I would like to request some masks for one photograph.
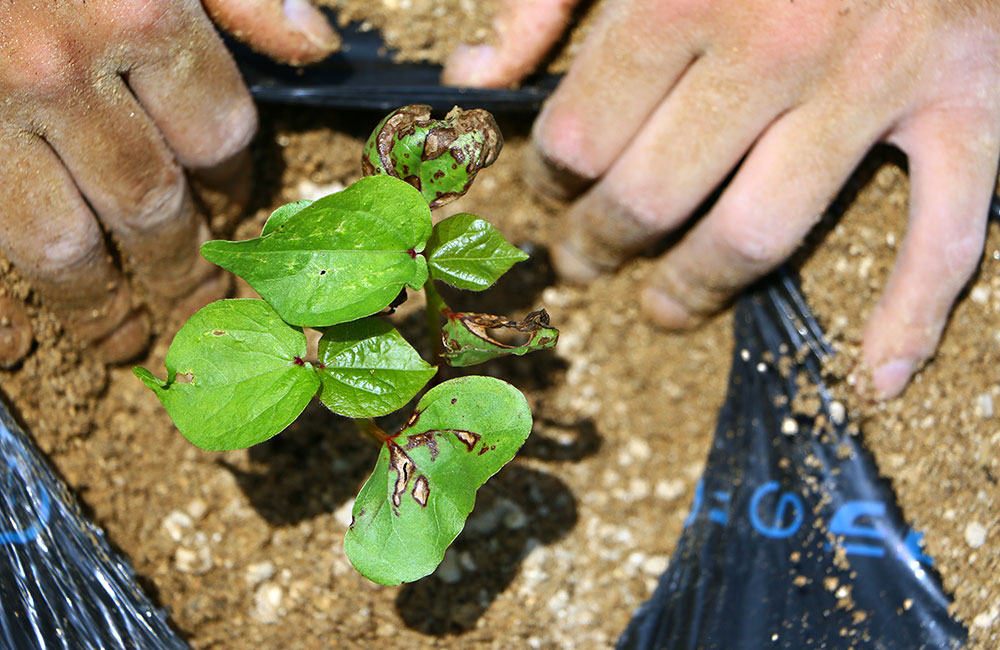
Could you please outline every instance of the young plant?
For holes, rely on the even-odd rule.
[[[271,438],[291,424],[315,395],[333,412],[354,420],[382,446],[375,468],[357,497],[344,548],[353,565],[370,580],[389,585],[415,580],[432,572],[464,526],[479,487],[513,457],[530,433],[532,423],[527,401],[517,389],[498,379],[474,375],[447,380],[424,393],[403,428],[389,435],[372,419],[403,408],[437,373],[380,314],[392,311],[408,290],[424,289],[434,354],[454,366],[467,366],[500,356],[553,347],[558,336],[543,309],[517,322],[498,315],[452,312],[435,289],[434,281],[473,291],[486,289],[526,254],[511,246],[485,219],[462,213],[432,225],[430,210],[466,193],[478,171],[494,161],[503,143],[494,120],[486,111],[453,109],[443,120],[431,120],[429,106],[406,106],[383,118],[363,150],[363,178],[337,194],[281,206],[269,216],[259,238],[243,241],[209,241],[201,247],[205,258],[244,278],[263,300],[220,300],[201,309],[177,332],[165,359],[167,379],[163,382],[141,366],[133,371],[158,397],[180,432],[206,451],[245,448]],[[528,334],[526,343],[510,346],[493,338],[488,330],[504,328]],[[316,358],[309,358],[303,326],[322,330]]]

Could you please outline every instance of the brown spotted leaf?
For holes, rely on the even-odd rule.
[[[465,194],[479,171],[495,161],[502,147],[502,138],[493,116],[487,111],[480,109],[464,110],[456,106],[441,120],[432,119],[430,105],[408,105],[393,111],[374,130],[364,148],[361,167],[365,176],[384,174],[403,180],[418,189],[433,210]]]
[[[442,329],[443,357],[448,364],[455,367],[463,367],[478,364],[501,356],[514,355],[520,356],[534,351],[554,347],[558,339],[558,329],[549,326],[548,313],[544,309],[528,314],[522,321],[515,321],[503,316],[480,313],[445,311],[446,321]],[[492,336],[490,330],[526,335],[526,340],[519,344],[505,343]]]
[[[384,444],[373,473],[362,488],[353,507],[353,521],[345,539],[345,551],[356,569],[374,582],[390,585],[413,581],[430,574],[442,560],[445,551],[461,531],[474,505],[476,490],[514,456],[531,431],[531,413],[524,396],[511,385],[493,377],[471,376],[447,381],[425,393],[407,424]]]

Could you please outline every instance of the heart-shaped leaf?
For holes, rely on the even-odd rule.
[[[376,318],[366,318],[328,328],[319,342],[319,374],[321,382],[320,399],[333,412],[352,418],[372,417],[384,415],[400,408],[413,398],[438,370],[424,361],[394,327]]]
[[[306,353],[306,339],[301,330],[287,325],[263,300],[222,300],[208,305],[192,316],[176,335],[166,357],[167,381],[161,381],[144,368],[136,367],[132,370],[157,396],[181,433],[197,446],[207,450],[226,450],[244,448],[268,439],[284,429],[298,416],[318,390],[320,382],[313,369],[301,359]]]
[[[472,214],[462,213],[448,218],[435,225],[431,236],[427,243],[426,253],[431,277],[460,289],[480,291],[492,286],[514,263],[528,259],[528,255],[508,243],[492,224]]]
[[[425,258],[421,255],[432,228],[429,209],[418,191],[404,182],[386,175],[361,179],[342,191],[317,200],[293,214],[265,236],[240,242],[210,241],[202,245],[202,254],[211,261],[242,277],[289,323],[302,326],[323,327],[368,316],[387,306],[405,286],[419,289],[429,276]]]
[[[512,386],[496,378],[469,376],[448,381],[426,392],[406,426],[384,444],[373,473],[360,492],[353,509],[353,521],[345,539],[345,551],[356,568],[369,579],[387,586],[415,580],[431,573],[442,559],[445,551],[459,533],[474,505],[476,490],[514,456],[531,431],[531,414],[524,396]]]
[[[535,351],[554,347],[558,339],[558,329],[549,326],[549,315],[543,309],[529,314],[521,321],[513,321],[503,316],[480,313],[445,311],[446,321],[442,329],[443,357],[448,364],[454,367],[466,367],[504,356],[513,355],[519,356]],[[490,329],[524,333],[528,339],[522,344],[514,345],[501,342],[490,335]]]

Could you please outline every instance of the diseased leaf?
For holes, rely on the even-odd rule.
[[[394,111],[381,121],[369,138],[364,148],[361,167],[365,176],[384,174],[404,180],[420,191],[432,209],[442,206],[466,193],[479,170],[492,164],[496,159],[502,147],[502,138],[493,116],[487,111],[480,109],[464,110],[456,106],[441,120],[432,120],[430,105],[408,105]]]
[[[445,311],[446,321],[442,329],[443,352],[442,356],[448,364],[454,367],[465,367],[481,363],[501,356],[514,355],[520,356],[530,352],[550,348],[556,345],[559,333],[557,329],[549,326],[549,317],[546,310],[529,313],[523,321],[513,321],[505,317],[479,313],[458,313]],[[495,339],[489,333],[489,329],[505,329],[528,334],[527,341],[519,345],[509,345]]]
[[[354,504],[352,524],[345,538],[345,550],[353,565],[365,576],[378,583],[390,585],[413,581],[431,573],[441,561],[446,549],[458,535],[472,509],[477,489],[514,456],[531,431],[531,414],[524,396],[515,387],[495,378],[473,376],[450,380],[428,391],[420,401],[406,426],[384,444],[372,475],[363,486]]]
[[[460,289],[480,291],[492,286],[514,263],[528,259],[528,255],[508,243],[495,227],[485,220],[469,213],[461,213],[448,218],[435,225],[431,236],[427,243],[426,253],[431,277]]]
[[[406,183],[387,176],[363,178],[342,191],[318,200],[288,217],[279,227],[262,237],[241,242],[211,241],[202,245],[202,254],[211,261],[241,276],[290,324],[313,327],[324,327],[370,315],[387,306],[404,286],[419,289],[428,277],[426,259],[421,255],[432,228],[429,209],[419,193]]]
[[[354,418],[382,416],[400,408],[410,401],[438,370],[424,361],[394,327],[376,318],[366,318],[357,321],[341,324],[328,328],[319,342],[319,376],[322,384],[319,395],[322,402],[335,413]]]
[[[294,420],[317,392],[320,382],[313,369],[301,359],[306,355],[306,339],[301,330],[287,325],[263,300],[222,300],[208,305],[192,316],[176,335],[166,357],[167,381],[161,381],[144,368],[136,367],[132,370],[157,396],[181,433],[197,446],[207,450],[228,450],[248,447],[276,435]]]
[[[269,216],[262,229],[261,236],[269,234],[285,223],[288,219],[313,203],[313,200],[302,200],[286,204],[274,210]]]

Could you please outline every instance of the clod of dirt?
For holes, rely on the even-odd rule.
[[[30,349],[33,342],[33,335],[30,321],[19,302],[0,294],[0,368],[10,368],[23,359]]]

